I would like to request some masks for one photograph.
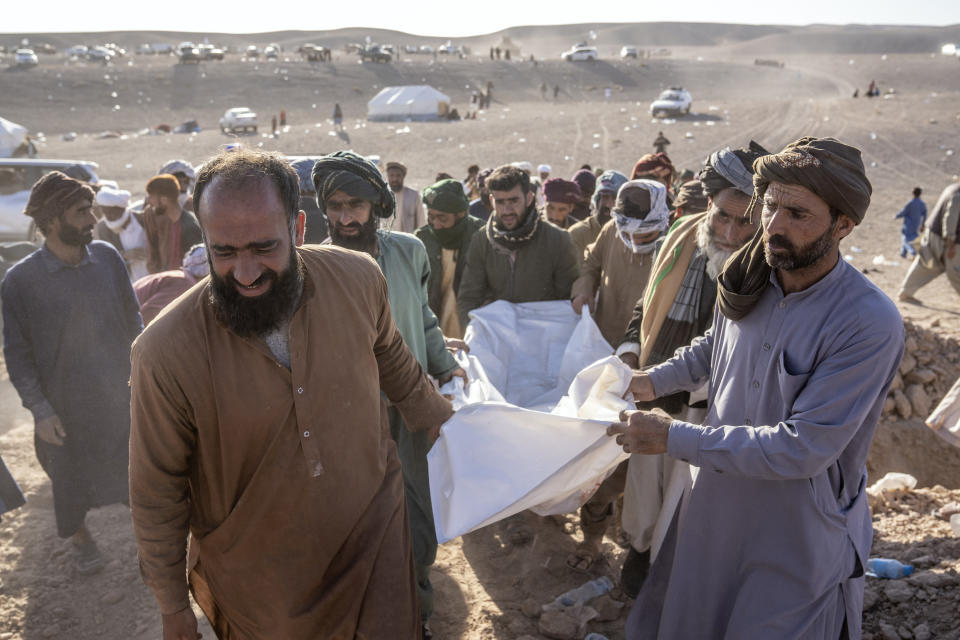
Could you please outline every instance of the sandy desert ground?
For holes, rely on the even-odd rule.
[[[183,157],[197,164],[231,141],[288,154],[321,154],[345,147],[409,165],[409,185],[423,188],[441,171],[461,178],[468,165],[492,166],[518,160],[551,164],[555,175],[569,177],[582,163],[628,172],[661,129],[672,142],[668,152],[678,168],[696,169],[709,152],[725,145],[742,146],[752,139],[775,151],[801,135],[832,135],[861,148],[875,192],[866,220],[842,246],[845,256],[893,298],[909,263],[898,258],[899,224],[892,218],[919,185],[929,206],[960,169],[960,61],[905,49],[782,55],[784,69],[753,65],[756,52],[777,49],[772,33],[759,50],[743,43],[675,47],[671,58],[587,63],[491,61],[482,55],[455,61],[418,56],[388,65],[363,64],[339,50],[333,63],[310,65],[291,53],[277,62],[229,60],[184,67],[171,58],[129,57],[109,66],[45,58],[35,70],[0,72],[0,115],[44,134],[41,157],[92,160],[100,164],[100,175],[138,194],[163,161]],[[91,513],[91,525],[110,561],[104,573],[86,578],[75,575],[66,543],[55,537],[50,485],[33,456],[32,423],[7,380],[0,382],[0,451],[30,499],[28,505],[0,521],[0,640],[54,638],[142,639],[159,637],[159,620],[151,594],[139,581],[128,509],[118,505]],[[944,445],[914,416],[906,420],[895,412],[885,415],[871,453],[870,472],[874,480],[888,470],[913,472],[923,487],[877,507],[875,553],[914,561],[921,573],[907,581],[869,582],[865,638],[960,638],[960,543],[937,510],[960,499],[960,452]],[[543,638],[532,609],[591,577],[568,570],[564,560],[581,535],[574,516],[564,525],[535,521],[538,534],[531,545],[513,548],[495,525],[441,546],[433,576],[438,595],[433,628],[439,638]],[[920,292],[921,306],[900,305],[914,340],[917,365],[942,372],[927,391],[935,403],[960,372],[960,298],[942,277]],[[372,123],[365,120],[365,103],[383,86],[427,83],[447,93],[463,113],[472,91],[493,82],[493,105],[475,120],[438,123]],[[261,134],[229,138],[218,131],[217,119],[232,106],[248,106],[259,113],[263,132],[272,115],[287,110],[289,127],[276,136]],[[693,114],[673,120],[652,121],[646,107],[661,89],[679,83],[693,92]],[[597,606],[600,616],[585,627],[621,639],[627,605],[615,593]],[[623,554],[612,530],[592,575],[618,575]],[[174,125],[195,118],[204,130],[195,135],[139,135],[141,130],[163,123]],[[855,86],[863,93],[871,78],[891,97],[852,99]],[[335,102],[344,106],[346,130],[338,135],[329,119]],[[541,97],[541,83],[562,88],[558,100]]]

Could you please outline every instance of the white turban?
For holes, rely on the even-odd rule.
[[[552,172],[551,166],[547,164],[542,164],[538,166],[538,173],[548,173],[548,174]]]
[[[109,187],[103,187],[97,193],[95,197],[95,204],[106,207],[120,207],[125,208],[128,206],[131,195],[130,191],[114,189]]]

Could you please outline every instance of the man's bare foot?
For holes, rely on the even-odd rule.
[[[900,293],[898,296],[898,300],[909,304],[919,305],[922,306],[922,302],[913,296],[905,293]]]

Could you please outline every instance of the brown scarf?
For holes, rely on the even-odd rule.
[[[861,222],[869,205],[872,188],[867,178],[859,150],[832,138],[804,137],[792,143],[779,153],[760,157],[753,163],[755,192],[748,208],[751,215],[762,199],[770,182],[801,185],[819,196],[831,207],[850,217],[857,225]],[[730,257],[718,279],[718,306],[725,317],[737,321],[749,314],[758,302],[770,279],[771,269],[765,259],[762,224],[753,239]]]

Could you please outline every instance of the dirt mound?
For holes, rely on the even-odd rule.
[[[931,638],[960,638],[960,538],[954,535],[948,522],[949,514],[959,508],[960,492],[937,487],[896,493],[873,509],[874,539],[871,557],[893,558],[915,566],[915,573],[905,579],[890,580],[867,577],[864,601],[864,640],[896,638],[923,640]]]
[[[922,422],[938,404],[960,374],[960,343],[955,337],[947,336],[906,320],[905,353],[885,403],[882,418],[873,441],[868,462],[868,471],[872,478],[878,478],[889,471],[905,472],[915,476],[920,486],[941,485],[952,488],[960,488],[960,449],[949,446]]]

